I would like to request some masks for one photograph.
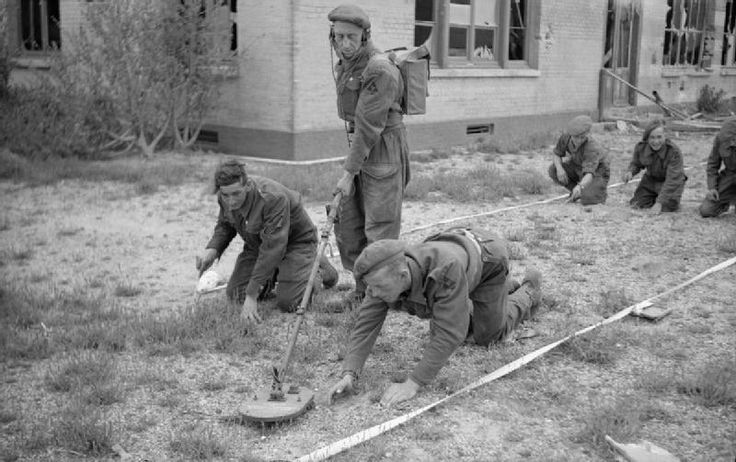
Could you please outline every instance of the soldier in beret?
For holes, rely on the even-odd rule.
[[[352,271],[356,259],[365,246],[380,239],[398,238],[400,232],[401,210],[405,188],[410,178],[408,156],[409,152],[401,108],[401,100],[404,90],[404,84],[397,67],[375,48],[370,38],[370,21],[365,12],[357,6],[344,4],[329,12],[328,18],[332,23],[330,36],[331,44],[339,59],[336,69],[337,104],[339,117],[347,122],[352,133],[352,141],[344,165],[344,173],[335,187],[343,196],[335,232],[343,267]],[[363,298],[364,286],[356,279],[356,297]]]
[[[706,164],[707,186],[708,190],[704,199],[699,208],[700,213],[702,217],[715,217],[727,211],[731,204],[736,204],[736,117],[732,117],[724,121],[719,133],[715,137],[712,149]]]
[[[687,177],[684,173],[682,154],[678,146],[665,136],[664,119],[658,119],[649,123],[643,132],[642,139],[635,147],[632,159],[627,170],[623,175],[622,181],[626,183],[642,169],[647,169],[629,203],[636,208],[651,208],[656,201],[660,202],[660,212],[673,212],[678,210]]]
[[[580,200],[581,205],[589,205],[605,203],[607,196],[607,186],[610,176],[609,162],[605,151],[590,135],[593,120],[588,116],[582,115],[574,118],[568,122],[565,132],[561,135],[553,152],[553,161],[548,170],[548,174],[554,182],[563,186],[570,191],[570,201]]]
[[[247,174],[243,165],[234,158],[220,163],[214,174],[214,191],[218,196],[219,214],[213,235],[202,254],[196,258],[196,266],[200,274],[207,270],[224,251],[235,236],[239,234],[244,242],[243,249],[237,259],[226,289],[227,297],[235,303],[242,304],[241,316],[246,323],[261,322],[257,301],[269,294],[277,281],[276,298],[277,307],[284,311],[293,311],[303,297],[317,251],[317,230],[303,206],[300,195],[277,182],[267,178]],[[323,286],[327,288],[334,286],[338,279],[337,271],[323,256],[320,260],[319,272]]]
[[[537,270],[528,270],[521,284],[509,279],[508,253],[504,240],[486,231],[461,228],[453,228],[413,245],[397,240],[381,240],[366,247],[355,263],[354,274],[367,284],[366,296],[359,308],[357,319],[350,333],[347,350],[342,366],[342,378],[329,390],[328,397],[330,401],[338,394],[351,390],[379,334],[390,308],[405,311],[420,318],[430,320],[430,339],[422,358],[404,382],[390,385],[380,401],[383,405],[390,406],[413,397],[420,387],[432,381],[451,355],[466,339],[482,346],[503,340],[518,324],[534,315],[541,301],[541,273]]]

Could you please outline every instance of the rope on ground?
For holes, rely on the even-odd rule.
[[[516,205],[470,215],[462,216],[449,219],[417,227],[402,233],[402,236],[408,235],[420,231],[425,230],[440,225],[444,225],[479,217],[492,215],[512,210],[527,208],[533,206],[545,204],[558,200],[568,198],[570,194],[566,194],[538,201]],[[608,186],[609,189],[626,184],[627,183],[619,182]],[[629,183],[635,183],[640,181],[640,177],[629,181]]]
[[[582,329],[560,340],[553,342],[521,357],[476,380],[476,381],[456,392],[428,405],[390,420],[361,431],[316,450],[295,460],[299,462],[315,462],[322,461],[328,458],[388,431],[437,406],[449,400],[509,374],[567,341],[602,326],[612,323],[629,315],[632,310],[651,306],[654,301],[690,285],[706,277],[711,274],[722,270],[736,263],[736,256],[707,269],[696,276],[663,292],[636,304],[623,309],[615,314],[597,323]]]

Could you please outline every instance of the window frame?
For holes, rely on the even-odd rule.
[[[524,11],[525,18],[523,43],[524,47],[524,60],[509,60],[509,49],[511,26],[510,16],[512,12],[511,2],[517,0],[498,0],[496,5],[497,23],[495,27],[494,48],[494,60],[473,59],[473,46],[476,26],[474,24],[475,5],[479,0],[470,0],[471,16],[466,43],[467,52],[466,56],[450,56],[449,51],[450,17],[450,0],[432,0],[433,8],[433,21],[422,21],[414,20],[415,32],[417,26],[433,26],[429,39],[432,52],[432,64],[442,69],[538,69],[538,44],[533,36],[538,24],[541,4],[540,0],[525,0]]]
[[[14,37],[16,46],[21,56],[46,56],[53,53],[58,53],[61,49],[62,45],[61,12],[61,0],[15,0],[15,3],[11,0],[8,5],[9,11],[15,8],[16,14],[16,22],[15,26],[16,32]],[[26,48],[26,44],[27,40],[24,39],[24,7],[29,4],[32,5],[38,3],[38,11],[36,14],[33,5],[28,15],[29,21],[31,21],[30,32],[34,43],[38,43],[35,39],[34,33],[35,29],[35,19],[40,19],[41,46],[37,49],[31,48]],[[51,27],[50,22],[52,19],[49,6],[49,2],[55,2],[58,16],[57,21],[58,43],[54,45],[51,42],[50,31]]]
[[[721,67],[732,68],[736,67],[736,0],[726,0],[723,29],[723,33],[720,39],[722,44],[720,61]],[[729,22],[733,23],[731,31],[728,30]]]
[[[708,35],[714,36],[715,26],[715,0],[673,0],[669,27],[665,23],[662,52],[662,66],[665,71],[677,69],[690,70],[704,68],[706,39]],[[680,25],[674,24],[676,6],[682,8],[679,19]],[[689,41],[694,36],[698,37],[692,45],[694,56],[687,56],[691,51]],[[693,5],[697,5],[697,11],[694,17],[692,11]],[[673,48],[675,54],[673,59]]]

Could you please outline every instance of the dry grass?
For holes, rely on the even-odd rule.
[[[664,217],[648,211],[629,211],[626,202],[634,189],[612,190],[608,204],[587,210],[559,203],[482,217],[466,223],[489,228],[511,241],[512,277],[519,279],[526,268],[539,267],[544,275],[543,306],[533,321],[526,322],[539,336],[486,349],[460,346],[432,384],[400,410],[384,410],[378,403],[387,384],[405,378],[430,340],[428,322],[391,311],[360,377],[358,393],[328,408],[320,394],[338,378],[349,331],[358,313],[342,300],[352,287],[347,272],[337,289],[317,294],[305,317],[288,380],[318,391],[317,407],[292,423],[271,429],[226,423],[242,401],[270,385],[270,368],[281,361],[296,316],[273,310],[273,301],[265,302],[263,324],[247,327],[222,294],[194,298],[192,257],[206,242],[214,220],[214,197],[203,194],[215,157],[206,157],[197,172],[174,171],[168,180],[149,175],[130,161],[104,164],[107,182],[122,178],[125,162],[131,162],[128,185],[46,182],[43,188],[4,186],[13,206],[5,215],[4,245],[0,250],[6,270],[0,292],[0,392],[8,397],[0,413],[8,438],[0,451],[23,460],[64,457],[72,451],[92,458],[111,458],[111,447],[118,442],[137,459],[289,459],[450,394],[515,358],[667,289],[728,257],[733,213],[710,221],[698,219],[696,210],[702,191],[686,189],[682,212]],[[728,433],[734,424],[732,269],[708,277],[694,286],[657,302],[675,312],[657,324],[627,319],[576,338],[545,357],[337,457],[336,460],[611,460],[601,434],[626,442],[647,438],[687,460],[733,460],[736,450]],[[536,172],[548,195],[561,193],[545,180],[542,150],[533,155],[490,154],[492,163],[464,151],[434,152],[414,164],[417,191],[424,187],[427,202],[407,201],[404,219],[417,224],[508,206],[538,194],[535,183],[517,172]],[[339,172],[339,164],[312,169],[251,165],[250,170],[288,182],[312,198],[329,197]],[[696,157],[708,137],[677,141]],[[241,244],[235,241],[217,269],[228,271]],[[13,250],[33,249],[26,259],[14,260]],[[314,217],[323,217],[321,202],[309,204]],[[433,176],[445,180],[442,186],[420,178]],[[692,184],[702,180],[703,171],[692,171]],[[626,152],[637,136],[630,136],[619,152]],[[617,156],[614,171],[629,160]],[[436,230],[407,237],[414,241]]]

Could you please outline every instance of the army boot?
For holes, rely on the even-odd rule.
[[[542,280],[542,276],[540,271],[534,268],[528,268],[522,282],[522,287],[527,286],[528,293],[532,302],[528,315],[524,318],[527,319],[534,317],[541,304],[542,295],[541,290]]]
[[[319,261],[319,272],[321,276],[322,281],[322,285],[324,289],[329,289],[333,287],[337,284],[339,277],[337,271],[331,264],[329,260],[326,256],[322,255]]]

